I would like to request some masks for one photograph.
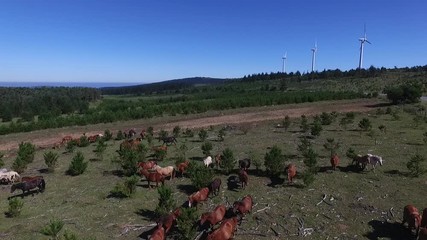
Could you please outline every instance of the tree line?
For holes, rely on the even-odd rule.
[[[101,98],[101,93],[98,89],[76,87],[72,88],[64,87],[48,87],[26,88],[23,87],[13,88],[0,87],[0,117],[3,122],[8,122],[17,117],[21,118],[25,121],[30,121],[37,115],[42,119],[61,116],[61,114],[80,113],[84,113],[88,111],[90,102]]]

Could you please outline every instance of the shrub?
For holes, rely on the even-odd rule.
[[[310,186],[315,180],[315,175],[312,171],[308,170],[304,171],[302,175],[303,181],[306,187]]]
[[[117,133],[116,138],[116,140],[120,140],[124,139],[124,135],[122,131],[120,129]]]
[[[320,134],[323,129],[321,124],[319,123],[321,122],[316,121],[311,128],[311,135],[314,136],[320,136]]]
[[[423,156],[416,154],[408,161],[407,166],[408,170],[410,171],[410,175],[414,177],[418,177],[422,175],[426,172],[426,168],[425,168],[424,164],[426,160]]]
[[[179,126],[175,126],[173,129],[173,136],[176,138],[178,138],[180,134],[181,130],[181,127]]]
[[[118,152],[119,154],[119,163],[121,167],[123,170],[124,175],[129,176],[131,176],[137,173],[138,167],[137,168],[138,157],[138,153],[135,151],[128,149],[123,149]]]
[[[110,191],[110,193],[112,197],[123,198],[131,197],[134,193],[136,189],[136,185],[139,181],[139,177],[135,175],[132,176],[128,177],[127,177],[123,183],[117,183],[113,189],[113,190]]]
[[[212,143],[210,142],[204,142],[201,147],[202,151],[205,156],[207,156],[211,155],[211,151],[213,148]]]
[[[285,118],[282,123],[284,128],[285,128],[285,131],[287,131],[291,124],[291,121],[289,116],[287,115],[286,114]]]
[[[197,208],[182,208],[181,210],[181,214],[177,219],[177,226],[179,234],[179,235],[178,239],[187,240],[191,240],[195,238],[197,228],[197,224],[195,224],[199,218],[199,216],[197,212]]]
[[[154,130],[152,126],[149,126],[147,129],[148,136],[149,135],[154,136]]]
[[[332,157],[336,152],[336,151],[340,146],[339,142],[335,142],[335,139],[333,138],[327,138],[327,142],[322,146],[327,150],[330,151],[330,157]]]
[[[185,136],[190,138],[193,137],[194,137],[194,133],[192,129],[186,128],[185,132],[184,133]]]
[[[158,135],[159,139],[159,140],[164,138],[168,137],[168,131],[167,131],[163,129],[161,129]]]
[[[222,153],[221,160],[221,167],[225,170],[226,174],[229,174],[234,168],[235,162],[235,158],[233,153],[231,149],[226,147]]]
[[[161,149],[157,149],[154,151],[154,155],[157,160],[160,161],[164,160],[164,158],[165,158],[167,154],[167,150]]]
[[[313,172],[311,173],[316,173],[318,169],[317,164],[317,160],[318,154],[314,152],[315,151],[311,148],[310,148],[303,154],[304,159],[303,161],[306,166],[309,169],[307,170]]]
[[[1,169],[4,165],[3,158],[4,154],[0,152],[0,167]]]
[[[104,153],[107,147],[107,145],[104,141],[104,139],[100,139],[97,144],[96,147],[96,149],[94,150],[99,160],[103,160]]]
[[[17,155],[27,164],[33,162],[35,153],[35,145],[32,144],[28,142],[21,142],[19,145],[18,151]]]
[[[174,209],[176,208],[176,204],[175,200],[172,195],[172,189],[169,187],[165,186],[161,186],[157,188],[157,191],[159,195],[159,201],[158,205],[155,210],[156,215],[159,217],[168,213]]]
[[[74,151],[77,145],[77,141],[76,140],[72,140],[68,142],[67,141],[66,150],[69,153],[75,152]]]
[[[50,220],[49,224],[43,228],[42,228],[40,232],[45,235],[47,236],[51,236],[54,240],[60,239],[59,234],[59,233],[62,229],[64,225],[64,222],[60,220],[52,219],[54,220]]]
[[[12,169],[17,172],[20,173],[24,172],[27,167],[27,163],[21,156],[17,156],[17,157],[13,163],[12,165]]]
[[[357,156],[357,155],[354,149],[352,148],[348,148],[348,150],[346,152],[346,156],[352,160]]]
[[[332,123],[334,119],[333,115],[325,112],[321,112],[323,113],[320,115],[321,120],[321,124],[324,125],[330,125]]]
[[[198,135],[200,140],[203,142],[207,139],[208,135],[208,132],[203,128],[199,131]]]
[[[304,155],[307,150],[311,148],[311,143],[307,137],[303,137],[302,139],[301,137],[300,143],[297,148],[297,150],[301,152],[302,155]]]
[[[264,164],[268,173],[274,176],[278,176],[283,172],[284,166],[284,157],[283,157],[281,149],[277,146],[273,146],[270,150],[270,151],[265,154],[264,160]]]
[[[45,164],[46,164],[48,168],[48,172],[54,172],[54,170],[57,164],[59,156],[56,152],[49,151],[45,153],[44,154],[44,158]]]
[[[210,168],[208,168],[201,164],[190,162],[189,167],[187,172],[193,185],[198,189],[208,186],[212,180],[214,176],[213,170]]]
[[[307,132],[308,131],[310,127],[309,126],[307,117],[304,115],[302,115],[301,118],[300,128],[303,133]]]
[[[79,139],[78,146],[81,147],[86,147],[90,145],[90,143],[87,137],[88,136],[82,135]]]
[[[364,131],[369,131],[372,127],[370,120],[366,118],[363,118],[359,123],[358,125],[361,130]]]
[[[389,87],[385,89],[385,93],[387,94],[387,98],[394,104],[405,103],[414,103],[419,102],[420,98],[422,95],[422,87],[418,85],[412,84],[405,84],[405,85]]]
[[[218,137],[219,141],[224,141],[225,134],[225,130],[226,129],[222,128],[218,131]]]
[[[24,204],[25,203],[17,198],[13,198],[9,200],[9,205],[8,212],[6,212],[6,216],[11,218],[19,216],[22,210]]]
[[[111,140],[113,136],[112,132],[108,129],[107,128],[104,132],[103,140],[106,141],[107,141]]]
[[[78,240],[78,239],[77,235],[67,230],[65,230],[63,235],[64,239],[65,240]]]
[[[87,168],[88,164],[88,162],[84,162],[84,155],[79,151],[73,158],[69,166],[67,173],[72,176],[76,176],[81,174],[84,173]]]

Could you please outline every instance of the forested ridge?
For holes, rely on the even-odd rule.
[[[101,98],[101,93],[98,89],[74,87],[73,88],[61,87],[48,87],[26,88],[22,87],[16,88],[12,88],[0,87],[0,118],[5,122],[9,121],[13,118],[20,117],[24,120],[32,120],[34,116],[38,115],[40,119],[58,116],[62,114],[68,114],[76,112],[83,113],[89,109],[89,104],[90,102]]]

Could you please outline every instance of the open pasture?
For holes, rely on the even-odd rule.
[[[250,193],[254,199],[254,207],[251,214],[246,216],[235,234],[235,239],[300,239],[304,233],[310,239],[412,239],[407,230],[400,225],[403,207],[408,204],[413,204],[421,210],[427,207],[425,196],[427,189],[426,177],[411,178],[405,165],[414,154],[427,155],[423,135],[427,128],[425,121],[414,123],[414,115],[402,110],[413,106],[390,107],[395,114],[385,114],[386,107],[377,106],[369,112],[357,113],[353,122],[344,129],[339,123],[344,114],[339,114],[332,124],[323,126],[320,136],[310,138],[315,152],[319,154],[318,161],[319,171],[312,185],[305,187],[300,173],[304,170],[303,159],[297,148],[303,134],[300,129],[300,119],[292,115],[290,129],[276,128],[281,119],[265,121],[214,125],[209,129],[203,125],[208,132],[208,139],[213,145],[212,155],[222,152],[227,146],[232,150],[236,159],[249,158],[263,162],[265,153],[274,145],[279,147],[284,155],[286,164],[295,163],[298,173],[294,185],[287,185],[285,172],[278,178],[272,178],[264,172],[264,167],[256,171],[254,164],[248,170],[249,180],[246,189],[227,189],[227,175],[217,170],[216,174],[223,182],[218,196],[212,196],[198,208],[198,214],[212,210],[218,205],[232,203]],[[82,152],[89,164],[87,171],[81,175],[72,177],[65,174],[74,153],[66,153],[64,148],[56,150],[60,155],[58,165],[54,173],[45,173],[43,154],[50,149],[37,150],[34,161],[21,176],[43,175],[46,182],[45,192],[23,197],[24,206],[21,215],[15,218],[7,218],[4,214],[0,215],[0,239],[47,239],[39,231],[53,219],[60,219],[65,223],[64,228],[83,238],[92,237],[99,239],[135,239],[149,228],[141,228],[154,223],[153,214],[158,202],[157,190],[150,190],[144,178],[138,183],[135,195],[130,198],[121,199],[108,197],[115,184],[124,180],[114,172],[120,168],[110,161],[116,157],[121,141],[107,141],[108,146],[102,161],[96,160],[95,144],[75,150]],[[178,147],[184,143],[188,146],[187,159],[202,164],[203,154],[197,133],[200,126],[194,125],[195,136],[191,138],[177,137],[177,146],[168,146],[168,152],[165,160],[158,163],[162,166],[173,165]],[[350,146],[359,154],[371,153],[382,156],[385,164],[374,171],[352,172],[346,167],[352,161],[344,155]],[[165,181],[172,189],[177,205],[181,205],[194,190],[188,178],[177,178]],[[331,171],[328,151],[322,146],[332,137],[341,144],[337,152],[341,160],[337,171]],[[3,212],[8,210],[8,197],[18,193],[10,194],[10,185],[0,185],[0,208]],[[359,130],[358,123],[364,118],[369,119],[376,133],[374,138]],[[216,141],[219,129],[229,124],[223,141]],[[15,155],[8,153],[4,160],[8,169],[12,165]],[[317,113],[328,112],[328,103],[317,109]],[[165,123],[156,127],[155,131],[172,127]],[[381,124],[387,128],[384,133],[378,129]],[[231,175],[237,176],[237,162]],[[309,123],[313,123],[313,117],[309,116]],[[155,139],[153,143],[157,145],[162,144]]]

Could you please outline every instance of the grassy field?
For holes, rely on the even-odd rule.
[[[223,183],[219,196],[211,198],[198,209],[199,214],[212,209],[220,203],[232,202],[250,193],[254,198],[255,204],[252,213],[245,218],[236,233],[235,239],[300,239],[298,218],[304,220],[304,227],[313,230],[307,238],[312,239],[411,239],[406,230],[400,226],[403,206],[410,203],[418,207],[420,211],[427,206],[425,195],[427,191],[427,180],[424,176],[417,178],[409,178],[406,163],[416,153],[426,157],[427,151],[422,138],[427,126],[425,122],[417,124],[413,121],[414,116],[405,111],[412,106],[405,107],[392,107],[396,115],[384,114],[385,108],[380,110],[374,109],[370,112],[357,114],[353,124],[349,125],[346,130],[339,125],[340,115],[333,124],[324,127],[319,137],[311,139],[315,150],[319,155],[318,161],[320,169],[313,184],[305,188],[301,178],[297,178],[295,186],[287,186],[284,173],[280,179],[270,179],[262,170],[257,172],[252,165],[249,174],[249,186],[244,190],[239,189],[229,190],[226,183],[227,175],[217,172]],[[110,141],[103,161],[95,161],[95,145],[75,150],[82,151],[90,165],[84,174],[73,177],[64,174],[75,153],[64,153],[64,148],[56,150],[60,155],[59,164],[54,174],[40,173],[40,169],[46,169],[42,155],[48,150],[40,150],[36,152],[35,160],[23,175],[43,175],[48,185],[44,193],[23,197],[24,205],[21,215],[16,218],[6,218],[4,214],[0,216],[0,239],[45,239],[49,238],[38,232],[52,219],[61,219],[65,224],[63,228],[75,233],[81,238],[96,237],[96,239],[135,239],[147,229],[132,230],[131,226],[148,225],[153,223],[153,212],[158,202],[157,190],[148,190],[146,180],[139,181],[136,193],[132,198],[126,199],[108,198],[109,192],[121,178],[112,173],[119,168],[110,161],[118,155],[115,151],[119,148],[120,141]],[[282,128],[275,127],[279,121],[270,121],[233,128],[227,132],[223,142],[214,141],[221,126],[216,126],[208,133],[214,147],[213,154],[219,153],[227,147],[231,148],[236,159],[250,157],[264,161],[264,155],[274,145],[278,146],[287,158],[286,163],[296,163],[299,172],[304,170],[303,160],[296,148],[304,134],[299,129],[299,119],[292,119],[291,127],[286,131]],[[366,170],[361,173],[348,171],[346,167],[351,161],[344,154],[350,147],[360,154],[372,153],[382,156],[386,162],[374,171]],[[190,193],[191,183],[188,178],[177,178],[165,183],[174,190],[174,197],[178,205],[182,204]],[[327,138],[334,138],[342,146],[337,150],[341,160],[339,171],[330,171],[329,154],[323,147]],[[201,146],[196,133],[194,138],[178,137],[178,146],[185,143],[189,150],[187,154],[192,162],[203,157]],[[368,118],[378,135],[376,141],[359,130],[358,123],[362,118]],[[0,209],[7,212],[10,193],[10,186],[0,185]],[[160,165],[173,165],[177,147],[171,146],[166,159]],[[15,156],[12,154],[5,157],[6,168],[10,168]],[[384,134],[378,130],[379,125],[385,125],[387,130]],[[325,194],[325,202],[320,202]]]

